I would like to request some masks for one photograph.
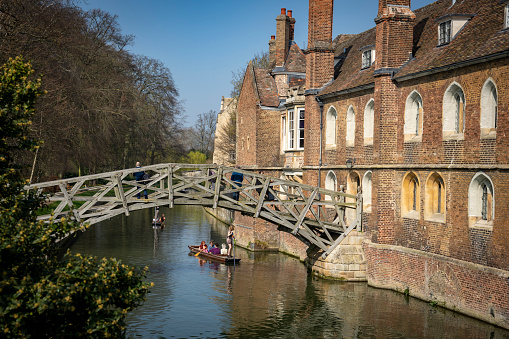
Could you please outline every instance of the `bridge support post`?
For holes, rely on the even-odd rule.
[[[171,165],[169,166],[168,167],[168,193],[169,207],[172,208],[174,207],[174,195],[173,188],[173,166]]]

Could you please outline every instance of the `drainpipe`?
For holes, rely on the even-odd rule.
[[[319,157],[319,161],[318,180],[318,187],[320,187],[321,183],[321,166],[323,165],[322,156],[322,148],[323,128],[323,109],[324,103],[317,97],[316,96],[316,101],[317,101],[320,108],[320,134]]]

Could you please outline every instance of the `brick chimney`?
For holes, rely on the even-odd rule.
[[[308,47],[306,53],[305,111],[304,134],[305,143],[304,156],[304,164],[311,166],[320,166],[322,148],[320,144],[321,140],[320,135],[317,131],[321,131],[321,118],[322,111],[316,99],[316,95],[323,86],[333,79],[334,71],[334,53],[332,46],[333,0],[309,0],[308,41]],[[321,186],[319,175],[310,171],[304,171],[304,180],[309,184],[315,184]]]
[[[292,11],[289,11],[290,16],[287,15],[286,8],[281,8],[281,14],[276,18],[277,24],[276,32],[275,55],[276,67],[283,67],[287,56],[290,44],[290,34],[291,28],[295,23],[295,19],[291,17]]]
[[[400,113],[400,105],[397,99],[399,92],[398,86],[392,78],[393,72],[397,70],[409,59],[413,44],[413,24],[416,18],[410,7],[410,0],[379,0],[378,16],[375,20],[376,26],[375,88],[374,95],[375,105],[374,122],[373,163],[383,165],[391,165],[403,162],[398,142],[398,134],[399,126],[403,126],[404,118]],[[372,219],[378,225],[377,242],[381,244],[395,244],[396,230],[395,220],[397,213],[397,206],[393,203],[400,193],[397,188],[400,181],[397,171],[390,167],[377,170],[373,175],[373,193],[379,203],[372,210]]]
[[[276,40],[274,35],[272,35],[270,40],[268,44],[269,44],[269,63],[271,66],[274,65],[276,52]]]
[[[375,19],[376,25],[376,70],[391,69],[397,69],[407,62],[411,56],[413,44],[413,26],[415,19],[415,15],[410,8],[410,0],[380,0],[379,3],[378,15]]]
[[[306,90],[319,89],[333,78],[333,60],[334,56],[332,46],[333,0],[309,0],[309,7],[308,34],[308,46],[306,60]]]

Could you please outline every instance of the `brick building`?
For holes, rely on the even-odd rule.
[[[348,192],[355,192],[361,186],[364,198],[363,225],[368,284],[403,291],[504,327],[509,328],[509,208],[509,91],[509,0],[441,0],[413,11],[409,0],[380,0],[374,28],[355,35],[341,35],[332,40],[333,0],[309,0],[308,49],[302,52],[292,41],[294,19],[285,12],[278,16],[276,40],[268,44],[275,57],[275,67],[269,72],[248,67],[239,103],[237,164],[271,171],[273,175],[293,177],[306,183],[332,189],[345,185]],[[292,52],[299,67],[290,68]],[[347,159],[354,163],[353,169],[346,168]],[[306,73],[298,72],[303,65]]]

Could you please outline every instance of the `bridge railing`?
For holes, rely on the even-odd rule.
[[[249,171],[224,166],[168,163],[142,167],[34,184],[26,187],[27,190],[35,190],[40,194],[46,195],[48,213],[39,215],[38,219],[43,220],[55,219],[71,214],[72,218],[79,222],[93,224],[120,214],[129,215],[131,211],[158,206],[195,205],[232,209],[254,217],[260,217],[279,225],[281,229],[291,233],[311,245],[318,246],[326,257],[353,229],[360,229],[362,217],[362,196],[360,191],[355,195],[344,193],[342,187],[339,192],[277,178],[273,178]],[[149,173],[150,179],[139,181],[134,180],[134,173],[141,171]],[[348,220],[347,209],[355,210],[355,220]],[[99,182],[99,185],[89,186],[93,182]],[[146,190],[148,199],[143,199]],[[46,194],[50,191],[57,191],[53,194]]]

